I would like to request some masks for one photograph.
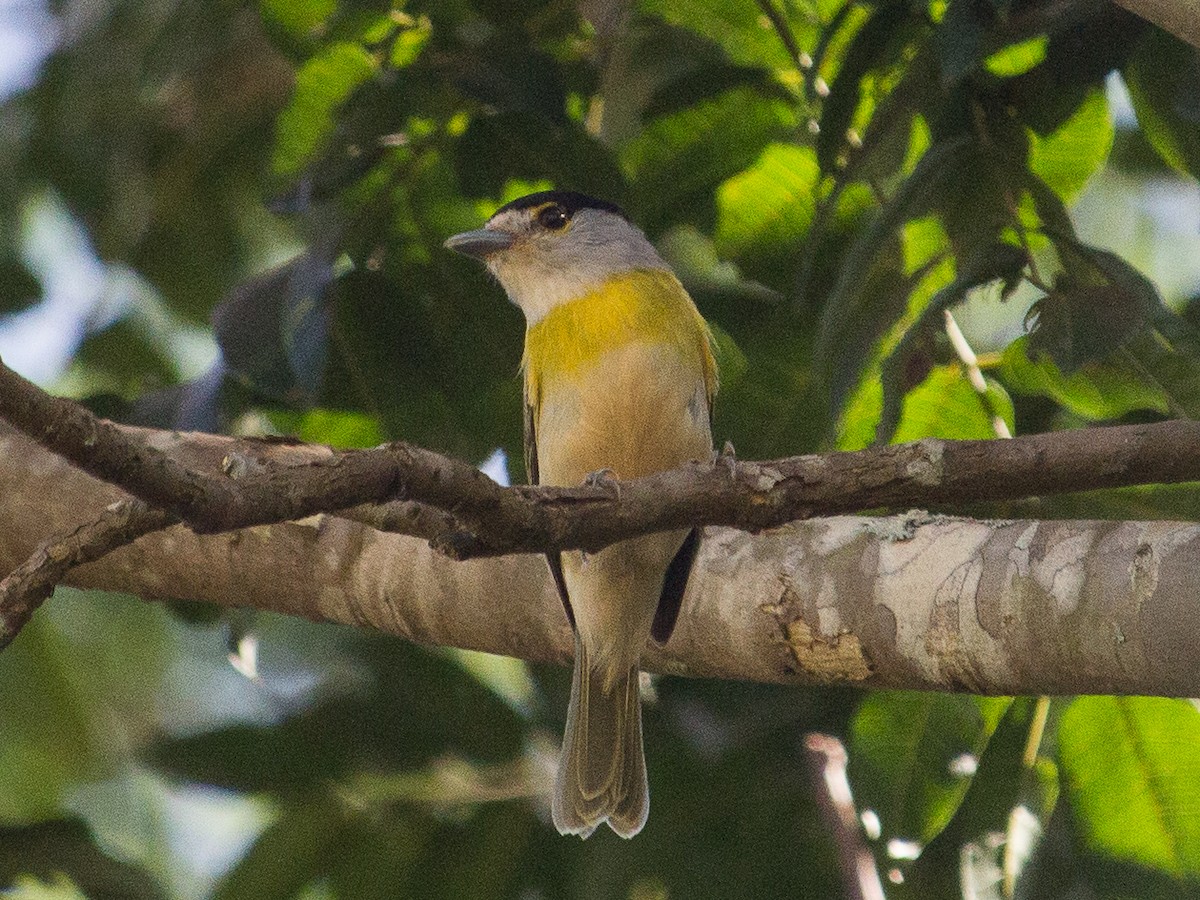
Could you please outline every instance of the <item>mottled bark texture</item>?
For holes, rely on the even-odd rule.
[[[658,671],[798,684],[835,682],[992,693],[1121,693],[1200,696],[1200,616],[1195,615],[1200,577],[1200,525],[1155,522],[982,522],[910,514],[879,518],[836,517],[782,527],[757,535],[721,528],[708,529],[676,634],[664,650],[650,650],[647,667]],[[455,563],[418,538],[384,533],[343,517],[324,517],[203,536],[178,525],[141,537],[134,543],[71,571],[67,582],[155,599],[178,598],[274,610],[313,619],[368,626],[418,641],[565,663],[572,649],[568,629],[541,558],[521,554]],[[7,572],[22,564],[48,535],[69,533],[125,496],[12,431],[0,429],[0,569]],[[208,469],[228,460],[229,438],[150,431],[148,441],[183,465]],[[279,445],[278,452],[323,455],[328,451]]]

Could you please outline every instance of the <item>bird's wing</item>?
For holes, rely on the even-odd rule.
[[[676,624],[690,575],[700,544],[701,529],[695,528],[690,531],[674,557],[664,577],[663,588],[652,625],[651,637],[660,646],[668,641]],[[702,333],[700,344],[701,365],[707,402],[708,420],[711,429],[714,401],[718,385],[717,367],[714,352],[714,337],[707,325],[700,319]]]
[[[527,476],[530,484],[535,485],[539,484],[536,430],[536,413],[534,402],[530,396],[528,381],[526,379],[524,395],[524,453]],[[560,555],[556,553],[546,554],[547,562],[572,629],[575,629],[575,617],[570,603],[562,568]]]

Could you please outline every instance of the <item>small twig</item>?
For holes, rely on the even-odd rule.
[[[836,849],[844,887],[844,897],[848,900],[886,900],[873,857],[864,842],[846,771],[848,759],[845,748],[837,738],[817,733],[810,733],[804,737],[804,751],[813,785],[816,804]]]
[[[1032,798],[1039,800],[1036,765],[1050,711],[1050,697],[1043,695],[1036,702],[1022,758],[1022,770],[1020,776],[1018,802],[1010,812],[1002,861],[1004,898],[1015,897],[1018,876],[1032,849],[1032,842],[1023,839],[1020,832],[1030,833],[1028,819],[1031,814],[1026,803]]]
[[[993,430],[999,439],[1012,439],[1012,434],[1003,418],[997,411],[989,393],[987,383],[978,363],[978,359],[958,325],[951,311],[944,309],[945,329],[952,346],[966,370],[968,380],[979,396],[982,404],[991,421]]]
[[[799,48],[792,31],[786,20],[776,7],[773,0],[757,0],[758,5],[771,24],[784,47],[799,71],[805,71],[811,68],[813,64],[812,58]]]
[[[380,531],[403,534],[421,538],[434,542],[445,540],[452,535],[459,535],[466,530],[462,523],[449,513],[422,503],[407,501],[394,501],[380,504],[363,504],[347,509],[336,511],[333,515],[365,524]],[[476,538],[481,546],[485,543]]]
[[[67,533],[53,537],[39,545],[29,558],[0,582],[0,650],[7,646],[18,634],[39,606],[44,602],[72,568],[97,559],[118,548],[129,544],[145,534],[168,527],[179,520],[173,515],[150,507],[140,500],[130,499],[116,502],[91,521]]]

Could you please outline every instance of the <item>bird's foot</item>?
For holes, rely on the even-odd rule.
[[[584,480],[584,484],[590,487],[602,488],[616,500],[621,501],[621,486],[614,471],[610,468],[604,468],[587,474]]]
[[[721,450],[715,452],[714,457],[714,469],[718,466],[724,467],[731,477],[735,474],[736,462],[736,452],[734,446],[731,441],[726,440]]]

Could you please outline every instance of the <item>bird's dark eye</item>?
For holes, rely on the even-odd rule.
[[[537,213],[537,220],[540,226],[549,230],[560,230],[568,224],[570,218],[566,209],[558,204],[550,204]]]

